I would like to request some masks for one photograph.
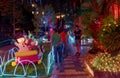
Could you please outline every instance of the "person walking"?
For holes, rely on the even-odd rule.
[[[62,52],[63,58],[67,57],[68,53],[67,53],[66,49],[68,45],[67,44],[67,36],[64,30],[65,29],[61,29],[59,33],[61,37],[62,48]]]
[[[82,36],[81,30],[78,25],[75,25],[74,36],[75,34],[75,44],[77,51],[75,55],[78,57],[80,56],[80,52],[81,40],[81,34]]]
[[[62,48],[61,37],[59,33],[58,33],[56,29],[53,29],[53,33],[51,41],[52,43],[51,47],[52,46],[53,46],[54,52],[54,56],[55,64],[57,67],[57,68],[60,72],[64,71],[62,67],[62,62],[63,58],[62,60],[63,55],[62,57],[62,51],[61,46]]]

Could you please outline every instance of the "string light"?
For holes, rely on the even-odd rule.
[[[111,26],[111,24],[108,24],[108,26]]]
[[[32,4],[32,7],[35,7],[35,4]]]
[[[114,24],[116,24],[116,21],[114,21]]]
[[[118,27],[118,25],[115,26]]]
[[[100,53],[93,59],[92,63],[92,67],[96,69],[96,70],[103,71],[115,72],[119,72],[120,70],[120,54],[116,56],[113,57],[109,54]]]

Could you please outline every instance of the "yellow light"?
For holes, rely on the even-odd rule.
[[[35,7],[35,4],[32,4],[32,7]]]
[[[42,57],[38,62],[39,65],[42,61]]]
[[[105,29],[102,30],[105,31]]]
[[[106,26],[108,25],[103,25]]]
[[[36,13],[37,14],[39,14],[38,10]]]
[[[59,14],[57,17],[56,15],[56,18],[60,18]]]
[[[62,19],[65,15],[61,15]]]
[[[42,11],[42,15],[44,15],[44,11]]]
[[[19,38],[16,40],[20,43],[24,42],[25,39],[22,37],[20,38]]]
[[[118,27],[118,25],[115,26]]]
[[[32,15],[33,14],[36,12],[32,11]]]
[[[12,66],[16,66],[16,62],[12,62],[11,66],[12,64]]]
[[[116,24],[116,21],[114,21],[114,24]]]
[[[108,24],[108,26],[111,26],[111,24]]]

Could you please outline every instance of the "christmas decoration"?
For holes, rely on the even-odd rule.
[[[35,7],[39,9],[39,13],[37,14],[33,14],[34,16],[33,20],[32,20],[35,28],[34,32],[35,32],[37,36],[40,31],[45,31],[43,32],[48,31],[48,28],[52,26],[53,26],[54,22],[55,16],[53,9],[51,5],[47,5],[43,8],[44,7]],[[45,29],[42,29],[43,28]]]
[[[110,16],[108,17],[103,20],[104,24],[100,27],[99,40],[100,44],[103,45],[105,51],[113,55],[117,55],[119,53],[120,49],[120,31],[119,33],[120,29],[120,22],[119,21],[120,19],[116,20],[114,20],[114,18]]]

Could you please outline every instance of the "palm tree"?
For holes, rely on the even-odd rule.
[[[99,34],[98,34],[100,31],[100,27],[103,23],[103,21],[102,23],[103,19],[107,17],[108,15],[109,17],[110,12],[109,14],[109,9],[112,2],[114,2],[114,0],[90,0],[86,2],[85,2],[81,5],[81,9],[85,12],[82,13],[83,19],[82,18],[83,29],[83,33],[87,35],[92,36],[94,40],[93,44],[94,48],[97,48],[99,46],[99,42],[98,38]]]

